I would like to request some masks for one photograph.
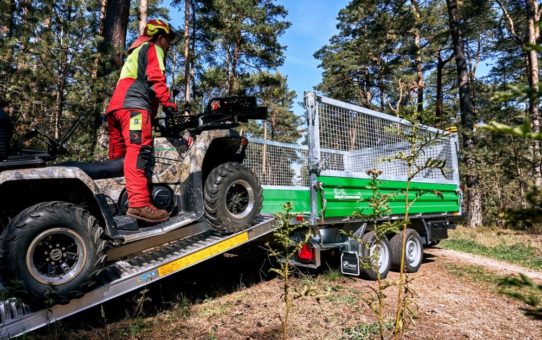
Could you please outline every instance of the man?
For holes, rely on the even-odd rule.
[[[124,157],[124,173],[128,195],[128,207],[127,215],[151,223],[166,221],[169,217],[167,211],[156,208],[151,202],[149,187],[151,176],[150,162],[153,151],[152,130],[151,122],[156,115],[159,103],[167,110],[177,110],[176,104],[170,101],[170,93],[166,85],[165,68],[165,56],[175,35],[169,24],[161,20],[150,20],[147,24],[142,35],[129,47],[127,59],[122,69],[120,77],[106,112],[106,116],[109,128],[109,159],[115,159]]]

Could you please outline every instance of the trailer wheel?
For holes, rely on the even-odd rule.
[[[390,245],[388,239],[384,236],[378,244],[376,241],[376,234],[372,231],[363,235],[362,239],[362,243],[360,246],[360,251],[362,262],[360,272],[360,276],[366,279],[373,280],[378,280],[378,273],[382,279],[386,278],[390,270],[391,265],[390,256]],[[378,272],[375,269],[378,269]]]
[[[406,231],[405,258],[405,272],[414,273],[418,271],[423,261],[423,247],[421,239],[417,231],[409,228]],[[402,246],[402,237],[403,231],[393,236],[390,241],[392,251],[391,252],[392,266],[394,270],[400,270]]]
[[[31,302],[39,305],[43,304],[66,303],[72,298],[80,296],[93,285],[94,280],[104,266],[106,241],[102,239],[103,230],[98,224],[95,218],[87,211],[76,205],[64,202],[45,202],[29,207],[17,215],[10,223],[5,231],[1,247],[4,276],[9,280],[19,281],[29,296]]]
[[[252,225],[260,213],[262,206],[262,189],[259,180],[252,171],[240,164],[235,162],[229,162],[220,165],[213,169],[208,176],[205,182],[204,195],[205,217],[213,229],[223,233],[231,233],[240,231]]]

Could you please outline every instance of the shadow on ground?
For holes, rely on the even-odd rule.
[[[93,330],[118,321],[140,317],[151,317],[174,306],[188,305],[202,301],[206,299],[218,297],[258,283],[272,279],[275,275],[270,270],[272,263],[264,246],[260,243],[246,245],[234,251],[221,255],[135,291],[124,295],[60,321],[31,334],[32,337],[41,338],[66,338],[70,331],[81,330]]]

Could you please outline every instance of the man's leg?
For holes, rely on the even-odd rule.
[[[116,159],[124,157],[126,152],[126,146],[122,134],[121,127],[121,123],[116,117],[114,113],[112,113],[107,115],[107,119],[109,134],[109,159]]]
[[[150,115],[147,111],[141,110],[119,110],[114,113],[121,124],[122,135],[126,146],[126,155],[124,161],[124,173],[126,181],[126,187],[128,194],[128,203],[129,207],[127,215],[150,222],[158,222],[168,220],[168,213],[164,210],[159,210],[154,207],[151,202],[149,190],[149,184],[150,178],[147,177],[153,149],[152,143],[152,128]]]

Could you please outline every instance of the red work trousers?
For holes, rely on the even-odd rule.
[[[149,184],[151,177],[150,163],[153,150],[152,127],[150,114],[148,111],[137,109],[120,109],[108,114],[107,119],[109,130],[109,159],[115,159],[124,157],[124,173],[128,195],[128,204],[130,208],[138,208],[147,206],[151,204],[149,189]]]

